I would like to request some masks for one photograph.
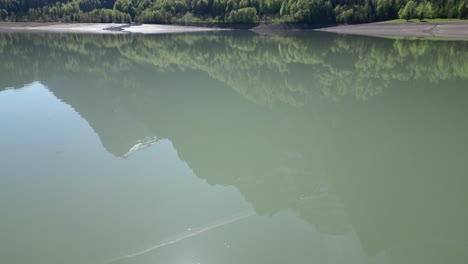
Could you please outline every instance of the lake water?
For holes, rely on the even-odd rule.
[[[468,252],[468,42],[391,39],[331,35],[320,33],[298,33],[285,36],[262,36],[244,33],[145,36],[141,35],[0,34],[0,263],[9,264],[155,264],[312,264],[388,264],[467,263]]]

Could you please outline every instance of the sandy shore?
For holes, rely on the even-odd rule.
[[[327,25],[268,24],[254,26],[250,26],[250,30],[258,34],[275,35],[287,34],[295,31],[310,30],[343,34],[391,37],[421,37],[455,39],[468,39],[468,23],[462,22],[451,22],[447,23],[373,23],[353,25],[337,25],[333,26]],[[205,26],[187,26],[183,25],[129,24],[93,23],[0,23],[0,32],[46,32],[69,33],[110,34],[123,34],[127,33],[148,34],[189,33],[194,32],[210,32],[231,30],[238,27],[234,24],[231,28],[225,28]],[[248,29],[244,26],[238,29]]]
[[[460,39],[468,39],[468,23],[464,22],[450,22],[446,23],[375,23],[352,25],[341,25],[316,29],[317,31],[330,32],[342,34],[364,35],[390,37],[410,37],[433,38]]]
[[[123,34],[128,33],[151,34],[185,33],[196,32],[201,32],[224,31],[230,29],[191,26],[171,25],[165,25],[145,24],[141,25],[137,24],[125,24],[103,23],[25,23],[20,22],[16,23],[0,23],[0,32],[44,32],[67,33],[77,33],[100,34]]]
[[[187,26],[173,25],[163,25],[145,24],[137,25],[123,28],[123,32],[139,33],[144,34],[158,34],[179,33],[202,32],[222,31],[229,30],[229,29],[214,28],[206,27]]]

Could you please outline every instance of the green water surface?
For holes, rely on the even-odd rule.
[[[468,263],[468,42],[369,38],[308,32],[277,36],[262,36],[244,32],[232,33],[146,36],[138,35],[0,34],[0,264],[285,264],[387,264]]]

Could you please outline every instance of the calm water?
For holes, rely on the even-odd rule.
[[[316,34],[311,33],[277,37],[246,34],[148,36],[113,36],[0,34],[0,264],[107,264],[111,263],[214,264],[277,264],[466,263],[468,254],[468,42],[384,39]]]

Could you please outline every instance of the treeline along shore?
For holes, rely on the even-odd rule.
[[[216,23],[316,23],[322,24],[347,23],[363,23],[389,20],[399,18],[408,20],[413,19],[447,18],[468,19],[468,0],[0,0],[0,21],[19,22],[76,22],[125,23],[134,21],[140,23],[199,23],[203,22]]]

